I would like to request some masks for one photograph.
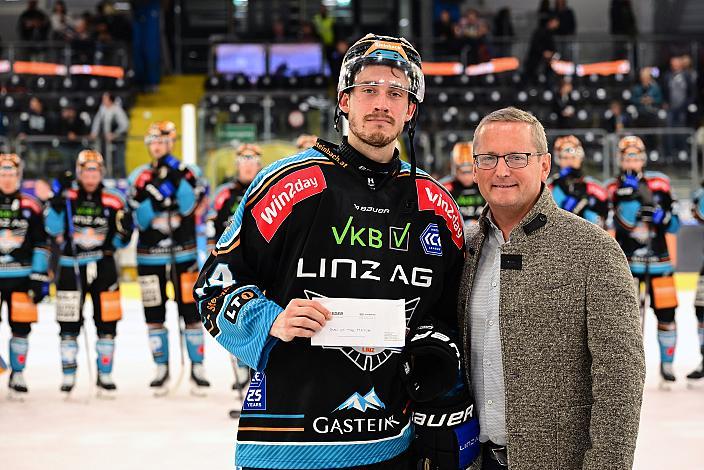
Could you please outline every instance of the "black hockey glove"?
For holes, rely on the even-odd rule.
[[[37,304],[47,296],[49,292],[49,279],[47,275],[38,273],[32,273],[30,276],[30,280],[29,295],[34,303]]]
[[[53,209],[58,212],[65,209],[66,200],[65,199],[65,191],[71,188],[75,177],[71,171],[65,171],[63,174],[53,180],[51,184],[51,188],[54,196],[48,201]]]
[[[479,425],[474,413],[473,393],[464,385],[461,358],[459,348],[452,332],[438,322],[426,321],[413,331],[402,354],[401,363],[401,375],[411,399],[412,419],[416,428],[416,435],[413,445],[415,458],[425,468],[441,470],[463,469],[468,467],[479,455]]]

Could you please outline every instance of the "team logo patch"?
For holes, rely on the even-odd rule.
[[[442,256],[442,247],[440,233],[438,226],[434,223],[430,223],[421,234],[420,239],[422,247],[426,255]]]
[[[453,199],[449,195],[433,182],[428,180],[419,179],[416,182],[418,202],[418,207],[420,211],[432,210],[435,214],[443,217],[450,232],[452,240],[459,249],[462,249],[464,243],[463,222],[457,206]]]
[[[255,372],[252,376],[250,384],[244,401],[242,411],[262,411],[266,410],[266,377],[264,372]]]
[[[224,312],[225,318],[232,323],[235,324],[238,316],[242,308],[250,301],[259,297],[252,289],[245,289],[235,294]]]
[[[271,241],[277,230],[290,214],[294,205],[326,189],[326,181],[320,167],[316,166],[293,172],[283,178],[270,188],[263,198],[254,206],[252,213],[255,219],[258,229],[267,242]]]

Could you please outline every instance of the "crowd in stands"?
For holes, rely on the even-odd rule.
[[[36,0],[28,0],[26,9],[18,16],[17,27],[18,37],[21,41],[34,43],[49,41],[70,45],[73,52],[72,62],[82,64],[94,62],[96,52],[103,53],[99,56],[105,64],[111,61],[110,55],[118,44],[128,43],[132,36],[131,23],[128,18],[116,12],[111,2],[101,1],[96,5],[95,12],[85,11],[77,15],[69,12],[64,0],[55,1],[50,15],[40,9]],[[39,47],[29,46],[18,53],[26,58],[36,59],[41,57],[45,51]]]

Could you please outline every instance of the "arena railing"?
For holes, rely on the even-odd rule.
[[[101,151],[105,160],[107,178],[124,177],[122,173],[125,167],[123,162],[122,167],[118,164],[118,159],[124,162],[125,156],[125,138],[116,139],[112,142],[107,142],[101,139],[93,140],[86,136],[71,140],[64,136],[50,135],[29,135],[22,138],[18,137],[11,139],[0,139],[0,147],[4,146],[8,149],[14,149],[22,158],[25,164],[25,177],[32,179],[43,179],[48,180],[57,176],[68,170],[73,171],[78,153],[84,149],[95,149]]]
[[[115,42],[107,44],[90,43],[90,49],[84,51],[80,48],[73,48],[69,42],[57,41],[12,41],[3,43],[0,52],[0,66],[4,60],[10,63],[10,70],[3,70],[6,66],[0,67],[0,73],[12,72],[12,66],[17,62],[22,62],[26,61],[59,65],[69,68],[73,65],[109,65],[122,67],[125,71],[130,65],[130,59],[131,49],[128,43],[120,42]]]
[[[671,56],[687,54],[692,58],[692,70],[698,70],[699,53],[704,37],[678,35],[644,34],[634,37],[622,35],[594,34],[582,34],[574,36],[556,36],[555,40],[557,52],[562,60],[568,60],[579,64],[624,59],[629,60],[631,67],[630,77],[637,77],[637,68],[645,66],[657,66],[665,74]],[[484,47],[488,47],[491,57],[517,57],[522,63],[525,59],[531,42],[531,35],[523,35],[510,38],[487,36]],[[468,65],[476,44],[463,44],[459,41],[450,43],[434,40],[435,60],[460,60],[464,66]],[[453,54],[447,52],[447,47],[460,51]]]
[[[548,140],[548,150],[552,151],[555,139],[560,136],[573,135],[580,139],[585,149],[585,173],[603,181],[611,178],[619,172],[618,161],[618,142],[621,137],[627,135],[636,135],[643,139],[648,149],[648,158],[647,169],[659,171],[669,175],[678,189],[693,189],[698,186],[703,174],[699,159],[701,152],[700,146],[695,137],[695,130],[688,128],[627,128],[613,134],[601,128],[555,129],[546,129]],[[450,154],[454,145],[457,141],[472,140],[474,129],[449,129],[444,131],[436,132],[428,137],[434,140],[432,147],[435,161],[434,170],[449,171]]]

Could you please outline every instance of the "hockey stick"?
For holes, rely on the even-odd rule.
[[[643,280],[646,289],[640,291],[640,281],[639,283],[640,305],[641,327],[641,332],[644,333],[645,327],[645,319],[647,312],[648,304],[648,300],[651,300],[649,292],[650,276],[650,258],[652,249],[653,229],[649,221],[644,221],[648,226],[648,234],[646,242],[646,247],[644,267]]]
[[[72,255],[74,275],[77,289],[79,293],[79,319],[82,315],[84,294],[77,252],[74,239],[75,229],[73,222],[71,201],[66,191],[65,195],[67,218],[68,237]],[[93,386],[94,382],[90,352],[90,345],[86,326],[84,323],[82,330],[85,346],[85,352],[89,377],[89,393],[86,402],[89,402],[93,392]]]
[[[238,371],[239,368],[237,363],[238,359],[234,356],[230,355],[230,361],[232,366],[235,379],[234,389],[237,391],[240,401],[244,401],[245,394],[245,390],[247,385],[242,383],[239,376]],[[235,419],[239,419],[241,412],[241,405],[239,410],[236,408],[229,411],[230,418]],[[247,384],[251,377],[251,372],[249,368],[247,368]]]
[[[181,295],[181,289],[178,283],[178,277],[177,266],[174,247],[174,229],[171,222],[172,210],[167,210],[167,221],[169,229],[169,235],[171,242],[169,245],[169,251],[171,263],[170,268],[170,275],[174,293],[174,301],[176,305],[178,327],[179,331],[180,371],[173,386],[168,390],[168,394],[174,393],[179,388],[185,374],[185,326],[178,307],[178,296]]]

